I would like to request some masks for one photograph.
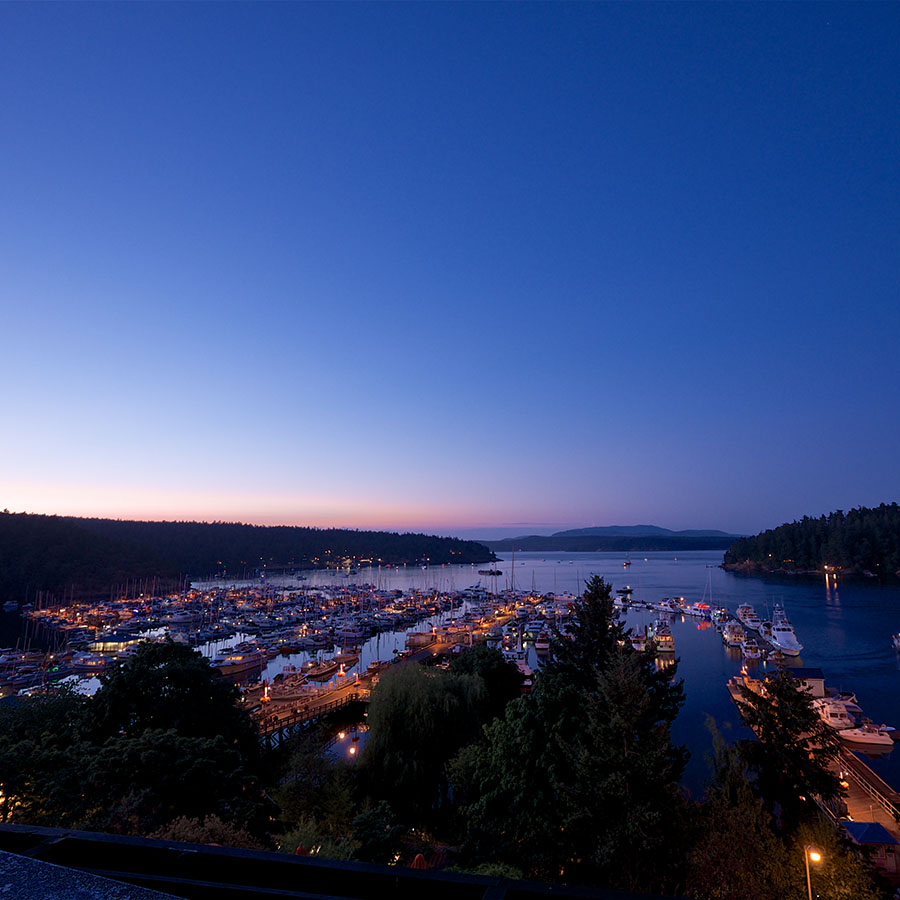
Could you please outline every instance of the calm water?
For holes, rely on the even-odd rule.
[[[665,596],[684,596],[689,603],[703,599],[734,611],[743,602],[752,604],[763,619],[775,600],[783,603],[805,651],[792,664],[823,668],[828,686],[855,692],[866,714],[876,722],[900,726],[900,657],[890,644],[890,635],[900,630],[900,587],[882,588],[869,583],[845,582],[827,586],[824,581],[764,578],[733,575],[718,568],[722,552],[691,551],[677,554],[657,552],[630,555],[631,567],[623,567],[624,553],[516,553],[514,581],[518,589],[580,593],[587,578],[598,573],[617,587],[632,586],[635,600],[653,602]],[[707,774],[706,759],[711,746],[705,722],[711,715],[728,738],[746,735],[725,687],[727,679],[741,670],[740,651],[726,648],[714,628],[691,617],[678,617],[673,625],[680,676],[685,682],[686,702],[674,726],[674,739],[688,746],[692,754],[684,783],[697,794]],[[332,573],[310,573],[307,585],[346,584],[349,580],[374,583],[379,587],[461,589],[480,582],[484,586],[509,587],[512,573],[510,557],[496,565],[505,574],[495,579],[478,576],[476,566],[360,570],[352,579]],[[900,743],[890,755],[867,761],[888,782],[900,789]],[[363,665],[373,658],[387,658],[391,650],[402,645],[402,637],[383,635],[364,646]],[[627,625],[641,628],[656,617],[651,611],[629,610],[626,617]],[[765,663],[748,663],[749,671],[765,671]]]

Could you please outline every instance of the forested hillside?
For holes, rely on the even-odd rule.
[[[896,502],[872,508],[859,507],[845,514],[841,509],[815,519],[809,517],[768,530],[754,537],[742,538],[734,542],[725,554],[725,567],[793,572],[820,571],[826,566],[838,567],[847,572],[885,576],[900,575],[900,507]]]
[[[369,560],[392,564],[488,562],[493,556],[481,543],[419,534],[281,526],[269,527],[229,523],[149,522],[72,518],[0,512],[0,598],[22,600],[27,590],[82,594],[107,590],[130,579],[156,577],[176,583],[185,576],[201,578],[223,572],[233,577],[252,576],[260,569],[319,568]]]

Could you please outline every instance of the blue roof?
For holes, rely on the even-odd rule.
[[[860,843],[895,845],[899,843],[882,825],[872,822],[849,821],[843,820],[841,824],[853,840]]]
[[[809,668],[796,667],[786,669],[794,678],[801,679],[824,679],[824,671],[820,668]]]

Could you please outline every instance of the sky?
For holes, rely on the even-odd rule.
[[[16,511],[128,518],[216,520],[487,534],[640,523],[752,533],[796,518],[900,498],[900,246],[900,4],[274,4],[0,4],[0,416],[0,506]]]

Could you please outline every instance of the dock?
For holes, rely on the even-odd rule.
[[[331,690],[314,695],[300,703],[295,700],[274,700],[267,703],[254,717],[256,721],[262,745],[267,749],[277,747],[281,742],[297,733],[303,728],[339,709],[355,703],[368,703],[372,687],[377,682],[378,675],[362,675],[355,678]],[[430,657],[448,653],[453,646],[434,641],[401,658],[391,662],[391,666],[418,663]]]
[[[846,747],[842,747],[838,758],[830,767],[833,773],[841,778],[845,793],[844,800],[847,807],[847,815],[855,821],[868,822],[875,822],[883,826],[900,843],[900,794],[884,781],[862,760]]]

